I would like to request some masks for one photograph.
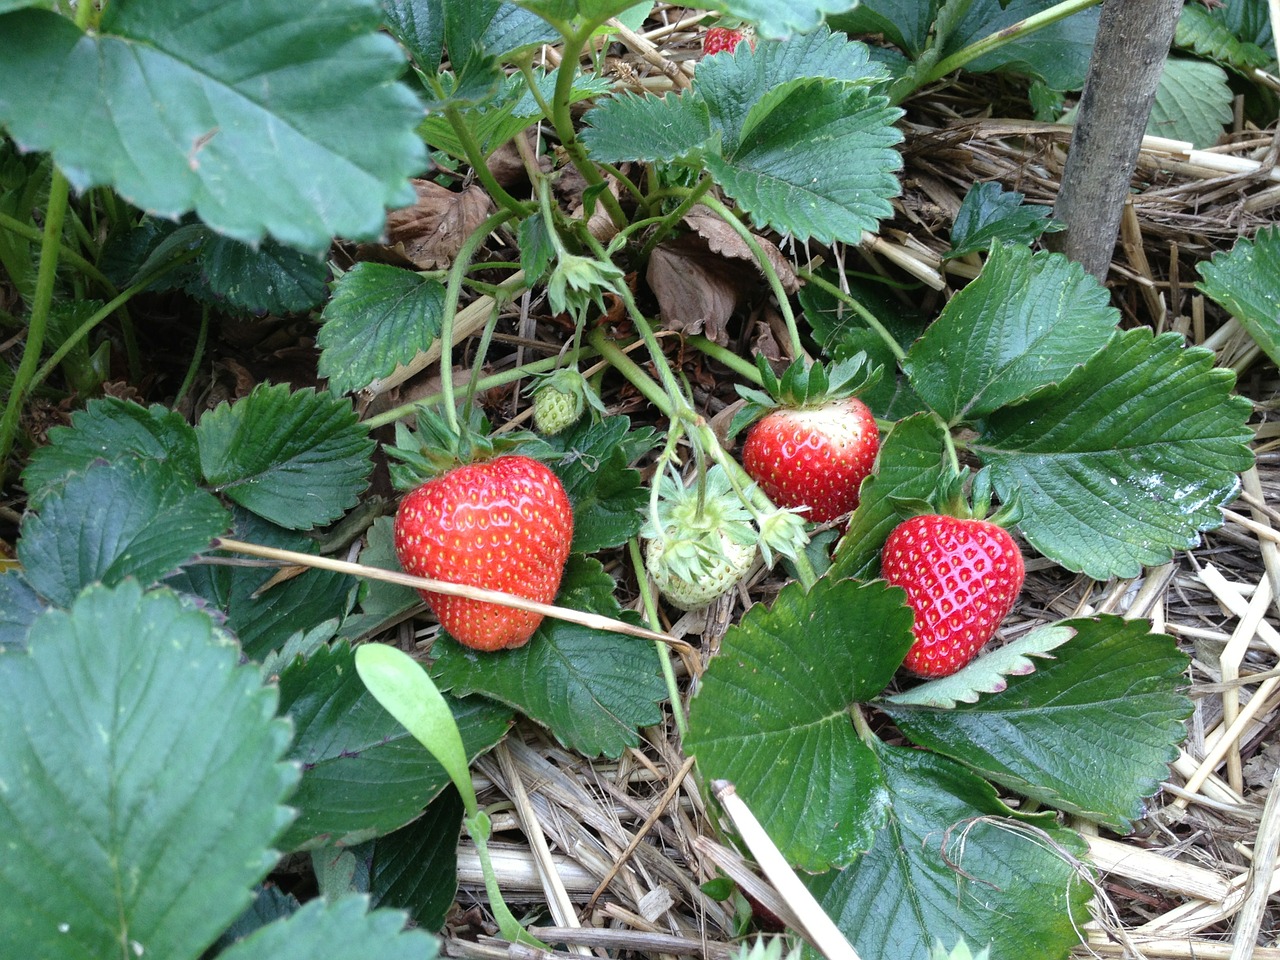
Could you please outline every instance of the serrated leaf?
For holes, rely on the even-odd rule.
[[[235,502],[274,523],[292,529],[308,529],[334,521],[351,508],[367,485],[372,468],[370,457],[374,444],[348,401],[310,388],[293,392],[285,385],[261,384],[246,397],[231,404],[223,403],[202,417],[196,429],[203,472],[208,482]]]
[[[1143,800],[1157,791],[1186,733],[1184,722],[1193,704],[1181,693],[1189,660],[1168,636],[1151,633],[1149,623],[1105,616],[1063,622],[1077,634],[1032,674],[1009,678],[1008,687],[973,704],[961,704],[950,710],[885,703],[882,708],[913,741],[958,760],[989,779],[1042,802],[1127,834],[1143,811]]]
[[[914,59],[922,53],[929,41],[931,28],[936,18],[940,0],[863,0],[847,12],[829,18],[830,27],[855,35],[873,36],[879,34]]]
[[[1227,74],[1215,64],[1202,61],[1171,57],[1165,63],[1147,125],[1149,135],[1190,142],[1195,148],[1202,149],[1215,144],[1233,118],[1232,106],[1234,94],[1227,82]]]
[[[1215,253],[1209,261],[1202,261],[1195,266],[1204,280],[1197,287],[1227,309],[1245,328],[1257,344],[1275,363],[1280,364],[1280,228],[1272,226],[1258,231],[1253,240],[1240,237],[1229,251]]]
[[[910,351],[902,367],[919,396],[950,423],[976,420],[1003,406],[1019,402],[1039,388],[1059,381],[1107,345],[1119,319],[1119,312],[1111,305],[1108,291],[1076,263],[1054,252],[1034,254],[1027,247],[998,245],[993,247],[980,276],[952,298]]]
[[[825,16],[844,12],[855,6],[858,0],[725,0],[720,6],[729,14],[754,23],[760,36],[777,40],[786,40],[794,34],[806,34],[821,24]]]
[[[380,960],[433,960],[438,954],[438,941],[423,931],[405,929],[405,915],[396,911],[386,910],[368,911],[369,897],[360,895],[352,895],[333,901],[323,898],[312,900],[290,916],[261,928],[219,954],[220,960],[341,960],[352,957],[376,957]]]
[[[252,667],[237,665],[239,651],[216,634],[208,616],[188,608],[169,590],[144,594],[135,581],[113,587],[92,586],[68,611],[49,611],[34,624],[27,652],[0,654],[0,834],[6,838],[6,855],[0,859],[0,954],[7,956],[105,957],[129,954],[196,958],[249,903],[251,886],[264,877],[277,858],[268,847],[291,816],[283,803],[297,772],[280,761],[289,741],[289,726],[274,719],[275,698]]]
[[[223,933],[210,949],[213,956],[217,956],[223,949],[262,927],[276,920],[287,918],[300,908],[300,902],[291,894],[285,893],[273,884],[259,884],[254,891],[254,900],[250,905]]]
[[[549,729],[562,744],[587,756],[616,757],[639,742],[638,728],[657,723],[663,715],[659,705],[668,695],[651,642],[546,618],[528,643],[516,649],[484,654],[461,646],[445,634],[438,638],[432,650],[438,655],[431,672],[439,685],[459,696],[477,693],[510,705]],[[556,602],[561,605],[617,618],[621,612],[612,595],[614,583],[597,560],[571,557]]]
[[[1097,579],[1137,576],[1143,566],[1167,562],[1174,552],[1198,544],[1200,532],[1222,524],[1219,507],[1237,495],[1240,472],[1252,465],[1249,401],[1232,394],[1234,374],[1214,367],[1211,351],[1184,347],[1177,333],[1154,337],[1148,328],[1120,332],[1083,367],[1023,403],[992,412],[972,448],[991,468],[992,483],[1003,502],[1016,498],[1024,511],[1018,527],[1034,548],[1064,566]]]
[[[693,153],[709,139],[711,130],[706,102],[695,94],[686,92],[681,94],[669,93],[661,97],[624,93],[605,99],[586,114],[582,138],[594,160],[613,163],[634,160],[651,162],[672,161]]]
[[[320,254],[335,235],[372,240],[382,231],[386,208],[413,202],[407,178],[424,167],[425,149],[413,131],[421,109],[406,88],[394,82],[404,61],[392,38],[379,35],[380,10],[375,0],[326,0],[322,13],[304,0],[268,0],[252,5],[221,4],[206,9],[196,23],[142,2],[110,4],[93,34],[84,34],[67,18],[47,11],[25,10],[7,14],[0,35],[0,122],[24,149],[48,151],[77,191],[108,184],[137,206],[171,219],[192,210],[219,233],[252,244],[269,234],[284,244]]]
[[[227,305],[253,313],[303,313],[318,305],[327,293],[328,266],[323,259],[296,250],[269,239],[256,248],[236,240],[214,235],[206,241],[199,257],[201,275],[208,290]]]
[[[1000,692],[1007,688],[1008,676],[1029,674],[1036,669],[1036,664],[1030,657],[1042,658],[1075,636],[1075,629],[1060,624],[1038,627],[1026,635],[981,655],[955,674],[920,684],[905,691],[884,698],[885,702],[950,709],[960,702],[976,703],[981,694]]]
[[[406,363],[418,353],[426,350],[438,339],[443,317],[444,287],[438,280],[425,278],[409,270],[379,263],[359,262],[338,281],[321,317],[323,323],[316,341],[321,350],[317,372],[329,380],[331,388],[343,393],[361,389],[376,379],[390,374],[398,364]]]
[[[879,221],[893,215],[889,199],[901,192],[897,173],[903,161],[894,148],[902,136],[894,124],[902,112],[882,97],[871,95],[864,86],[826,81],[796,81],[755,105],[744,120],[742,142],[722,157],[711,153],[705,158],[708,171],[750,216],[758,228],[772,227],[804,240],[860,242],[863,231],[876,231]]]
[[[642,511],[648,503],[648,490],[643,486],[640,473],[629,465],[654,444],[654,433],[647,428],[632,430],[627,416],[612,416],[598,422],[585,418],[557,436],[545,439],[546,447],[561,454],[558,462],[551,460],[574,508],[574,536],[571,552],[589,554],[623,544],[638,533],[644,522]]]
[[[1046,232],[1057,232],[1065,226],[1051,219],[1052,208],[1045,205],[1024,203],[1024,195],[1016,191],[1006,191],[998,181],[972,184],[961,204],[951,231],[951,246],[944,256],[951,258],[986,250],[992,242],[1030,244]]]
[[[1191,50],[1200,56],[1231,67],[1242,73],[1267,66],[1274,58],[1255,43],[1238,37],[1225,23],[1200,4],[1189,4],[1182,7],[1175,33],[1174,44],[1178,47]]]
[[[23,474],[29,507],[37,510],[45,494],[72,473],[85,471],[95,460],[137,459],[168,462],[175,473],[196,482],[200,476],[199,454],[193,429],[179,413],[157,404],[147,408],[131,401],[112,398],[90,400],[85,408],[72,414],[70,427],[54,427],[49,431],[48,443],[36,448]]]
[[[307,633],[330,621],[334,621],[346,612],[354,581],[346,575],[312,568],[268,587],[268,583],[279,573],[278,568],[268,567],[191,564],[167,581],[168,585],[197,597],[225,615],[227,624],[237,634],[246,656],[257,661],[280,647],[298,633]],[[263,545],[310,553],[319,551],[316,542],[310,538],[275,526],[251,514],[238,512],[232,534],[238,539]]]
[[[122,460],[112,463],[96,463],[82,473],[74,474],[42,499],[38,513],[29,513],[23,520],[17,550],[28,584],[55,606],[68,607],[82,588],[97,580],[112,586],[129,576],[147,585],[166,577],[230,527],[230,515],[209,492],[200,490],[164,461]]]
[[[425,806],[451,783],[448,774],[423,746],[377,702],[356,673],[352,651],[347,644],[337,644],[285,669],[280,676],[281,711],[290,716],[296,731],[289,757],[302,765],[303,777],[291,802],[298,810],[298,818],[280,841],[286,849],[306,849],[323,845],[349,846],[397,830],[417,817]],[[488,750],[505,734],[511,719],[510,711],[478,699],[463,701],[449,698],[468,760]]]
[[[881,581],[865,584],[823,577],[807,592],[796,582],[785,587],[769,610],[758,603],[724,636],[720,653],[710,662],[690,707],[686,749],[697,758],[703,778],[731,780],[788,861],[811,872],[847,863],[869,846],[883,822],[888,800],[873,751],[859,737],[849,715],[850,704],[871,699],[886,687],[912,643],[911,616],[902,591]]]
[[[1082,857],[1086,847],[1077,835],[1055,825],[1052,815],[1016,817],[989,785],[954,762],[922,751],[881,745],[876,752],[891,805],[888,820],[872,848],[849,867],[810,879],[809,887],[861,956],[887,960],[920,960],[936,939],[951,943],[962,937],[972,944],[992,947],[992,960],[1064,960],[1080,940],[1080,929],[1089,917],[1087,906],[1093,890],[1066,856]]]
[[[870,579],[878,574],[881,548],[892,530],[903,519],[894,501],[904,499],[925,500],[936,490],[948,463],[944,447],[944,432],[940,423],[929,414],[917,414],[895,424],[882,440],[876,471],[862,483],[859,505],[851,516],[846,533],[837,547],[833,564],[828,576],[840,578]]]
[[[405,909],[422,928],[433,931],[442,929],[457,892],[457,851],[464,809],[456,791],[446,788],[428,807],[421,817],[404,827],[375,841],[371,874],[371,893],[377,905]]]
[[[16,649],[25,646],[27,635],[36,618],[46,609],[46,605],[16,569],[0,570],[0,654],[7,648]]]
[[[1027,76],[1041,80],[1052,90],[1080,90],[1083,86],[1097,31],[1100,10],[1095,7],[1078,11],[1063,19],[1020,36],[966,65],[964,69],[972,73],[1004,72]],[[944,45],[943,55],[947,56],[979,40],[1012,26],[1020,21],[1054,7],[1058,0],[972,0],[963,19]]]

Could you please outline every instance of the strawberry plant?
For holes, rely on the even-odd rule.
[[[21,309],[22,357],[1,367],[0,467],[23,508],[0,584],[0,711],[0,831],[20,853],[0,863],[0,952],[80,957],[139,951],[173,957],[434,956],[436,943],[404,922],[439,930],[457,890],[453,851],[462,828],[483,848],[492,825],[465,771],[520,719],[584,758],[618,758],[669,718],[703,781],[729,780],[862,956],[896,960],[962,941],[995,957],[1063,957],[1077,943],[1091,893],[1083,843],[1066,816],[1124,834],[1140,816],[1184,734],[1186,656],[1147,623],[1097,615],[1045,624],[923,684],[900,673],[920,635],[914,577],[896,571],[898,530],[924,504],[949,498],[967,466],[1000,502],[1013,547],[1092,579],[1129,578],[1199,543],[1251,464],[1249,406],[1208,351],[1121,321],[1104,288],[1067,259],[1029,246],[1051,224],[1012,196],[976,187],[950,242],[981,271],[921,325],[898,321],[843,258],[895,215],[905,95],[962,64],[1026,64],[1052,90],[1080,65],[1073,2],[986,45],[982,39],[1047,4],[728,0],[722,13],[753,25],[755,41],[705,56],[661,95],[614,88],[598,52],[650,14],[622,0],[331,0],[322,16],[297,0],[207,4],[191,19],[133,0],[59,11],[40,3],[0,2],[0,259]],[[315,341],[314,371],[191,404],[212,322],[266,314],[302,316]],[[181,376],[154,388],[164,403],[92,395],[120,363],[141,368],[133,306],[176,302],[195,339]],[[717,657],[678,673],[669,617],[717,599],[757,568],[779,588],[727,628]],[[1251,263],[1275,254],[1270,233],[1204,266],[1204,287],[1271,349],[1266,279]],[[304,905],[265,881],[284,853],[309,854],[321,896]],[[747,299],[777,312],[749,360],[730,347]],[[374,645],[412,616],[429,644],[414,660]],[[752,428],[740,451],[723,438],[707,397],[731,402],[748,401],[728,432]],[[31,406],[52,396],[75,411],[43,436],[27,428]],[[484,886],[504,937],[526,939],[487,864]],[[791,408],[837,438],[781,436],[772,408]],[[528,333],[507,320],[530,315],[557,340],[544,358],[523,360]],[[1018,593],[1011,571],[975,639],[985,642]],[[852,39],[829,23],[886,34],[913,65]],[[815,446],[823,471],[797,476],[784,444]],[[539,437],[507,429],[528,394]],[[413,210],[380,247],[387,207]],[[329,867],[359,852],[373,864],[366,874]],[[847,528],[816,537],[814,527],[848,514]],[[513,143],[517,174],[497,162]]]

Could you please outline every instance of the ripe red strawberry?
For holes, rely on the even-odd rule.
[[[856,508],[860,484],[873,468],[879,448],[879,436],[874,416],[865,403],[851,396],[809,407],[779,407],[754,424],[749,431],[743,447],[743,467],[775,504],[789,508],[807,506],[806,520],[828,522]]]
[[[505,592],[548,604],[555,599],[573,536],[573,513],[565,491],[555,474],[542,463],[521,455],[510,455],[460,466],[417,487],[402,499],[394,523],[394,546],[402,568],[410,574]],[[424,591],[420,592],[445,630],[467,647],[488,651],[521,646],[533,635],[543,617],[499,605]]]
[[[949,677],[970,662],[990,639],[1014,605],[1026,576],[1022,554],[1008,532],[990,521],[932,514],[909,518],[894,529],[882,549],[882,576],[889,582],[904,588],[914,616],[913,629],[915,640],[903,662],[906,669],[924,678]]]
[[[722,26],[714,26],[709,28],[703,38],[703,53],[708,56],[723,52],[733,52],[740,43],[747,37],[743,31]]]

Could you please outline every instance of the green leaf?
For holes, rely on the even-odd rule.
[[[199,454],[193,429],[179,413],[157,404],[148,408],[127,400],[104,398],[89,401],[85,408],[72,414],[70,427],[54,427],[48,433],[48,443],[35,449],[23,474],[23,482],[28,494],[29,507],[37,510],[46,493],[72,473],[85,471],[95,460],[137,459],[168,462],[174,473],[196,482],[200,476]]]
[[[343,621],[342,635],[355,640],[398,618],[423,602],[416,589],[372,579],[363,581],[360,590],[360,614]],[[390,571],[402,571],[394,550],[393,517],[384,516],[375,520],[366,536],[366,546],[359,555],[359,563]]]
[[[876,471],[864,481],[861,488],[859,505],[852,514],[847,531],[837,547],[829,577],[871,579],[878,574],[881,547],[893,529],[903,519],[894,501],[906,499],[922,500],[928,498],[936,490],[948,464],[944,446],[944,430],[936,418],[926,414],[917,414],[895,424],[882,440]]]
[[[431,673],[440,685],[457,695],[478,693],[512,706],[550,730],[562,744],[585,755],[615,757],[640,742],[638,728],[659,722],[663,714],[658,704],[667,698],[666,686],[660,674],[657,654],[651,642],[546,618],[527,645],[511,650],[483,654],[463,647],[442,633],[432,649],[438,656]],[[621,612],[613,595],[614,583],[597,560],[570,557],[557,604],[620,619]]]
[[[279,573],[277,568],[269,567],[192,564],[166,582],[170,586],[198,597],[225,615],[228,627],[238,636],[246,656],[257,661],[282,646],[297,633],[310,631],[345,614],[354,581],[346,575],[317,569],[310,569],[267,588],[267,584]],[[275,526],[251,514],[237,511],[233,531],[235,538],[250,542],[310,553],[319,552],[314,539]]]
[[[455,790],[445,789],[428,807],[421,817],[404,827],[375,841],[371,875],[371,892],[377,905],[404,908],[420,926],[428,930],[441,930],[457,893],[457,850],[464,812],[462,803]]]
[[[230,527],[230,514],[208,493],[197,488],[164,461],[122,460],[112,463],[98,463],[68,479],[41,501],[39,513],[28,513],[23,522],[17,552],[30,586],[56,606],[69,607],[80,590],[96,580],[112,586],[130,576],[147,585],[166,577]]]
[[[994,245],[980,276],[952,298],[910,351],[903,367],[919,396],[950,423],[976,420],[1003,406],[1019,402],[1039,388],[1062,379],[1104,347],[1115,330],[1120,314],[1110,303],[1109,292],[1077,264],[1056,253],[1032,254],[1028,247]]]
[[[1052,657],[1050,652],[1075,636],[1074,628],[1056,624],[1037,628],[1022,637],[983,654],[952,675],[919,684],[905,691],[884,698],[885,702],[950,709],[959,702],[975,703],[981,694],[1000,692],[1007,688],[1007,676],[1029,674],[1037,668],[1029,657]]]
[[[352,957],[376,957],[380,960],[433,960],[438,954],[438,941],[423,931],[404,929],[405,916],[401,913],[388,910],[368,911],[368,896],[352,895],[333,901],[321,898],[313,900],[287,918],[261,928],[219,954],[219,960],[341,960]]]
[[[784,588],[770,610],[758,603],[726,633],[719,653],[709,664],[690,708],[686,749],[696,757],[704,779],[730,779],[788,861],[809,872],[847,863],[869,847],[884,818],[888,799],[873,751],[859,737],[849,715],[850,704],[871,699],[888,684],[912,643],[910,610],[904,605],[904,592],[881,581],[865,584],[823,577],[806,593],[797,582]]]
[[[286,668],[280,675],[281,710],[289,715],[297,732],[289,757],[303,765],[303,778],[291,802],[300,811],[296,821],[281,842],[287,849],[305,849],[327,844],[348,846],[395,831],[414,819],[451,781],[443,767],[373,696],[357,674],[356,661],[348,644],[336,644]],[[481,700],[460,701],[450,698],[447,707],[462,735],[464,774],[467,761],[488,750],[504,735],[510,723],[510,712]]]
[[[36,618],[46,609],[46,605],[16,569],[0,570],[0,654],[8,648],[16,649],[25,646],[27,635]]]
[[[1184,348],[1177,333],[1154,337],[1148,328],[1120,332],[1083,367],[1023,403],[992,412],[972,448],[990,466],[993,485],[1005,503],[1016,496],[1024,511],[1019,528],[1035,549],[1064,566],[1097,579],[1138,576],[1142,566],[1167,562],[1174,552],[1199,543],[1199,532],[1222,524],[1220,508],[1238,493],[1238,473],[1252,465],[1249,401],[1233,395],[1234,374],[1213,367],[1213,353],[1202,348]]]
[[[707,169],[724,189],[749,214],[758,228],[771,227],[790,233],[799,240],[860,242],[863,231],[876,231],[879,221],[893,215],[889,199],[901,192],[897,172],[903,162],[894,147],[902,139],[895,123],[902,113],[885,98],[872,95],[865,86],[831,81],[794,81],[754,105],[743,120],[742,139],[721,156],[707,155]]]
[[[331,388],[343,393],[361,389],[376,379],[390,374],[398,364],[406,363],[419,352],[427,350],[439,337],[443,315],[445,288],[438,280],[425,278],[409,270],[379,263],[359,262],[338,281],[321,315],[323,324],[316,341],[321,350],[318,368],[320,376],[328,378]]]
[[[186,606],[169,590],[144,593],[135,581],[112,588],[93,586],[68,611],[49,611],[32,628],[28,652],[0,654],[0,835],[6,837],[6,855],[0,858],[0,956],[87,957],[134,955],[196,958],[250,902],[250,887],[264,877],[277,858],[268,847],[292,815],[283,803],[297,772],[280,761],[289,741],[289,725],[274,719],[275,698],[252,667],[237,665],[239,650],[218,636],[209,617]]]
[[[1169,636],[1151,633],[1149,623],[1108,616],[1063,622],[1077,634],[1032,674],[1010,677],[1007,688],[974,704],[961,704],[950,710],[885,702],[883,709],[914,742],[927,746],[969,766],[983,776],[1021,794],[1127,834],[1143,812],[1143,800],[1156,792],[1187,733],[1183,722],[1191,712],[1192,702],[1180,693],[1189,661]]]
[[[1197,287],[1227,309],[1241,324],[1272,361],[1280,365],[1280,228],[1273,226],[1259,230],[1252,241],[1246,238],[1239,238],[1230,251],[1215,253],[1209,261],[1197,263],[1197,269],[1204,280]]]
[[[638,533],[644,522],[643,509],[648,505],[648,489],[642,485],[641,474],[629,465],[653,445],[653,432],[646,428],[633,431],[626,416],[614,416],[598,422],[585,418],[555,437],[546,439],[547,446],[561,454],[560,462],[553,464],[574,509],[574,533],[572,552],[589,554],[621,545]]]
[[[394,40],[378,33],[380,14],[376,0],[326,0],[321,9],[303,0],[265,0],[248,6],[227,4],[210,7],[197,18],[176,17],[146,2],[109,4],[96,31],[83,35],[69,19],[46,11],[27,10],[6,14],[0,29],[0,123],[25,150],[47,150],[78,192],[104,183],[136,205],[171,219],[193,209],[213,230],[252,244],[269,234],[284,244],[320,254],[334,236],[374,240],[382,230],[386,208],[413,202],[408,177],[424,168],[425,149],[413,130],[421,110],[407,89],[393,82],[404,64]]]
[[[831,27],[855,35],[872,35],[881,34],[891,43],[900,48],[914,60],[925,50],[929,42],[931,29],[936,18],[940,0],[862,0],[848,12],[831,17],[829,21]]]
[[[777,40],[787,40],[793,33],[806,34],[818,27],[826,15],[842,13],[856,6],[857,0],[725,0],[720,6],[729,14],[754,23],[760,36]]]
[[[586,114],[582,138],[594,161],[610,163],[629,161],[672,161],[694,153],[710,138],[711,130],[706,102],[693,93],[669,93],[661,97],[623,93],[603,100]]]
[[[1079,930],[1089,917],[1087,906],[1093,890],[1066,856],[1083,857],[1086,847],[1076,834],[1056,826],[1052,816],[1017,817],[999,800],[991,786],[953,762],[920,750],[880,745],[876,752],[890,801],[889,818],[871,850],[847,868],[813,878],[807,883],[861,956],[887,960],[920,960],[935,940],[952,943],[962,937],[974,946],[991,944],[993,960],[1064,960],[1080,940]]]
[[[214,235],[206,241],[199,257],[199,267],[207,289],[225,304],[254,313],[303,313],[318,305],[327,295],[328,266],[323,259],[306,254],[268,238],[257,249],[240,241]]]
[[[1254,69],[1268,66],[1275,57],[1254,43],[1239,37],[1221,20],[1200,4],[1190,4],[1184,6],[1180,14],[1174,38],[1175,46],[1190,50],[1204,58],[1212,60],[1246,74]]]
[[[308,529],[334,521],[354,506],[372,471],[370,455],[374,445],[348,401],[309,389],[291,392],[287,385],[262,384],[234,404],[223,403],[202,417],[196,429],[203,472],[209,483],[236,503],[277,524],[292,529]]]
[[[1196,148],[1203,149],[1216,143],[1233,117],[1232,105],[1234,94],[1228,84],[1226,73],[1216,64],[1180,58],[1168,58],[1162,72],[1147,126],[1148,135],[1190,142]]]
[[[951,246],[945,257],[961,257],[970,253],[984,251],[994,242],[1020,244],[1031,244],[1046,232],[1058,232],[1065,226],[1051,219],[1052,208],[1044,205],[1023,203],[1024,195],[1015,191],[1006,191],[999,182],[990,181],[972,184],[962,203],[951,232]]]
[[[254,891],[254,900],[250,905],[222,934],[209,951],[215,956],[228,946],[275,920],[287,918],[300,908],[300,904],[294,895],[282,892],[276,885],[263,883],[257,886]]]
[[[1100,10],[1094,7],[1078,11],[1064,19],[1019,37],[966,65],[964,69],[972,73],[1007,72],[1039,79],[1053,90],[1080,90],[1083,86],[1097,31]],[[947,56],[977,41],[1057,5],[1058,0],[973,0],[960,24],[944,45],[943,55]]]

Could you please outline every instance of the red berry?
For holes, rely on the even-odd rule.
[[[723,52],[732,52],[745,39],[745,35],[742,31],[720,26],[716,26],[708,29],[703,39],[703,53],[708,56]]]
[[[778,408],[751,426],[743,447],[743,467],[776,505],[789,508],[808,506],[807,520],[825,523],[853,510],[858,504],[859,486],[872,471],[879,448],[879,435],[872,412],[860,399],[847,397],[809,408]]]
[[[573,536],[573,512],[562,484],[551,470],[538,461],[519,455],[509,455],[461,466],[422,484],[403,498],[394,523],[394,546],[401,565],[408,574],[501,591],[545,603],[553,602],[558,590]],[[543,616],[495,604],[423,591],[422,595],[445,630],[465,646],[488,651],[521,646],[533,635]]]
[[[1025,579],[1025,567],[1021,552],[1007,531],[989,521],[930,514],[914,517],[896,527],[886,541],[882,555],[882,575],[887,581],[904,588],[914,616],[913,629],[915,640],[905,659],[904,667],[919,676],[934,678],[951,675],[971,661],[992,636],[1013,607]]]

